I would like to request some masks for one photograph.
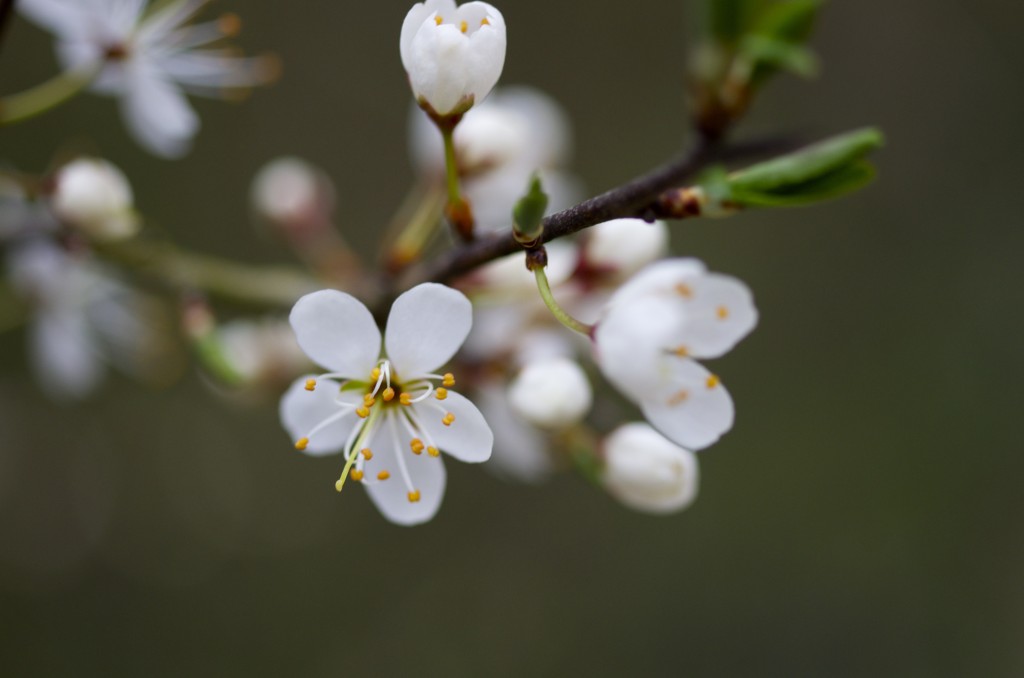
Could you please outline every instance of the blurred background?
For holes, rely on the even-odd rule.
[[[1020,398],[1024,232],[1018,206],[1024,99],[1019,87],[1022,7],[996,0],[866,0],[828,4],[813,43],[825,66],[815,82],[781,77],[763,92],[737,136],[795,132],[814,138],[873,123],[888,134],[877,183],[861,194],[815,207],[676,224],[674,249],[747,281],[757,297],[761,326],[738,349],[714,364],[737,402],[737,426],[702,456],[702,495],[687,512],[662,518],[630,512],[570,473],[536,488],[504,482],[478,468],[452,463],[445,505],[435,521],[414,530],[391,526],[362,495],[335,495],[336,460],[296,456],[278,421],[274,397],[248,408],[213,395],[191,370],[174,386],[155,392],[114,376],[95,399],[57,406],[41,393],[26,365],[24,332],[0,333],[0,651],[4,675],[640,675],[1011,676],[1024,674],[1024,549]],[[341,226],[366,254],[412,178],[405,140],[409,95],[396,46],[407,3],[251,2],[215,3],[242,16],[244,49],[279,53],[285,76],[240,105],[197,101],[204,127],[190,156],[174,163],[151,158],[127,137],[113,100],[89,95],[26,124],[0,130],[3,157],[24,170],[41,170],[68,145],[108,157],[131,177],[138,206],[185,247],[254,263],[283,261],[279,246],[256,236],[247,213],[248,184],[260,165],[280,154],[296,154],[324,167],[338,185]],[[634,3],[517,0],[501,5],[510,29],[504,82],[536,85],[561,101],[576,123],[576,167],[593,193],[620,183],[674,154],[688,134],[682,73],[697,19],[693,1],[662,0]],[[0,57],[0,91],[12,93],[50,76],[56,67],[49,36],[19,18],[10,25]]]

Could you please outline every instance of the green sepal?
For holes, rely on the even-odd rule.
[[[516,240],[523,244],[536,243],[541,237],[543,233],[543,218],[546,213],[549,200],[547,195],[543,190],[540,178],[535,174],[532,178],[527,192],[516,204],[513,210],[513,233]]]

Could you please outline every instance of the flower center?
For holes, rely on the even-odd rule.
[[[346,463],[334,487],[340,492],[348,478],[369,485],[388,481],[392,476],[392,469],[382,468],[371,474],[366,464],[375,458],[369,446],[371,439],[381,443],[380,431],[388,433],[401,480],[406,486],[408,500],[414,504],[422,499],[421,491],[414,485],[405,454],[422,455],[424,451],[431,457],[438,458],[441,451],[421,422],[427,417],[438,417],[444,426],[453,426],[456,417],[439,403],[448,398],[450,388],[455,385],[454,374],[426,374],[403,383],[399,380],[389,360],[383,359],[372,370],[367,381],[343,380],[336,374],[327,374],[305,380],[305,390],[313,392],[319,387],[319,381],[338,381],[338,396],[335,401],[339,409],[317,424],[307,435],[296,442],[295,447],[303,451],[314,436],[354,411],[358,418],[343,449]],[[351,402],[342,399],[344,393],[362,390],[362,401]]]

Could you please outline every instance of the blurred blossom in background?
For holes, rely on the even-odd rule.
[[[113,247],[140,228],[187,249],[254,265],[303,265],[328,285],[355,291],[372,281],[378,241],[394,217],[443,200],[444,162],[439,137],[411,102],[397,42],[407,4],[377,3],[353,10],[338,3],[217,2],[182,34],[173,22],[150,35],[158,49],[171,36],[194,44],[172,63],[164,52],[140,53],[143,77],[161,63],[171,80],[104,78],[103,96],[84,95],[33,120],[1,129],[4,169],[46,177],[45,184],[0,181],[0,237],[8,241],[0,290],[0,649],[5,675],[394,675],[641,675],[1014,676],[1024,671],[1024,607],[1020,439],[1011,423],[1019,400],[1023,236],[1014,195],[1024,96],[1008,85],[1023,66],[1013,31],[1024,11],[993,0],[826,3],[812,43],[823,67],[814,81],[781,76],[762,92],[737,132],[740,137],[793,133],[815,139],[869,122],[887,132],[876,184],[842,200],[799,209],[751,211],[728,219],[606,225],[547,248],[554,295],[579,318],[594,321],[617,287],[651,262],[667,255],[694,257],[745,282],[756,296],[759,327],[728,355],[704,362],[725,381],[738,406],[733,431],[695,457],[643,423],[637,407],[608,388],[590,360],[588,343],[558,327],[535,294],[521,255],[494,263],[458,283],[474,304],[474,327],[454,370],[474,377],[472,397],[496,434],[493,458],[480,468],[451,462],[443,511],[414,531],[390,525],[356,492],[334,493],[339,458],[298,455],[277,417],[278,399],[293,377],[311,369],[281,311],[224,310],[199,297],[170,302],[149,284],[136,285],[80,244]],[[632,6],[523,1],[500,6],[509,28],[508,54],[498,88],[468,114],[454,137],[465,190],[483,230],[501,227],[538,166],[554,212],[671,158],[686,139],[685,62],[699,24],[695,3],[663,0]],[[38,17],[15,17],[4,33],[0,92],[17,92],[50,78],[71,57],[53,43],[75,37]],[[555,450],[574,444],[557,424],[578,417],[607,424],[605,473],[589,478]],[[171,105],[142,110],[127,104],[134,87],[158,86]],[[312,281],[280,277],[275,270],[256,283],[294,298]],[[205,37],[237,43],[256,58],[206,50]],[[131,12],[112,36],[143,29]],[[184,96],[232,94],[227,102]]]

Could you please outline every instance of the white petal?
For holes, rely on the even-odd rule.
[[[681,316],[665,309],[665,302],[657,297],[640,296],[625,304],[611,304],[608,311],[598,324],[594,334],[595,359],[603,374],[617,387],[635,400],[639,400],[661,384],[666,372],[677,358],[668,353],[668,347],[679,333]]]
[[[700,450],[714,443],[733,426],[734,408],[731,398],[723,385],[702,366],[692,360],[674,359],[660,386],[640,401],[641,408],[648,421],[671,441],[692,450]]]
[[[344,410],[347,413],[335,422],[328,425],[310,437],[305,453],[314,456],[319,456],[340,452],[353,428],[359,420],[353,407],[342,408],[336,401],[341,396],[335,382],[326,380],[320,381],[314,391],[307,391],[305,387],[306,381],[316,375],[306,375],[294,381],[280,401],[279,412],[282,424],[291,437],[293,443],[309,435],[312,430],[322,422]],[[358,400],[359,396],[346,392],[346,401]]]
[[[691,504],[696,497],[699,480],[699,467],[695,454],[673,444],[646,424],[630,423],[619,427],[605,439],[604,446],[606,465],[601,478],[611,494],[630,508],[651,513],[664,514],[681,510]]]
[[[411,51],[411,44],[415,35],[435,13],[443,17],[447,15],[453,15],[456,10],[456,4],[454,0],[428,0],[413,6],[407,14],[403,22],[400,37],[400,53],[405,70],[410,70],[412,58]]]
[[[583,253],[589,265],[623,275],[630,275],[665,255],[669,245],[669,233],[666,224],[660,221],[649,224],[639,219],[617,219],[593,226],[585,232]]]
[[[554,359],[538,360],[528,363],[515,377],[509,387],[508,397],[515,412],[525,420],[539,428],[550,429],[563,429],[579,422],[590,410],[592,402],[592,389],[584,371],[574,360],[559,357]]]
[[[493,455],[484,467],[526,483],[538,483],[550,476],[554,469],[545,438],[536,428],[528,424],[513,412],[509,404],[504,385],[489,384],[475,390],[475,399],[495,435]]]
[[[81,398],[92,392],[98,385],[104,372],[93,336],[87,324],[87,317],[81,308],[56,307],[40,310],[36,315],[31,326],[31,338],[30,353],[37,378],[45,391],[54,398]]]
[[[426,453],[415,455],[411,453],[405,432],[397,433],[399,426],[387,416],[380,423],[368,444],[374,456],[362,466],[366,480],[365,486],[370,498],[387,520],[397,524],[409,526],[428,522],[439,511],[446,485],[446,471],[441,457],[433,457]],[[409,489],[404,480],[401,468],[403,462],[408,473],[414,489],[421,494],[418,502],[409,501]],[[389,471],[390,477],[383,481],[377,480],[377,474],[383,470]]]
[[[506,27],[504,18],[496,8],[484,2],[469,2],[459,7],[454,19],[458,22],[465,21],[471,26],[480,26],[477,30],[469,34],[470,50],[469,93],[473,95],[476,103],[481,103],[498,82],[503,69],[507,48]],[[489,23],[483,24],[484,18]]]
[[[471,56],[469,40],[452,24],[432,25],[433,21],[428,19],[421,30],[416,33],[410,45],[410,58],[408,72],[411,86],[416,97],[425,99],[438,114],[445,115],[454,110],[471,91]]]
[[[690,356],[698,358],[716,358],[728,352],[756,326],[758,317],[752,294],[744,283],[730,276],[711,273],[692,280],[692,296],[687,299],[678,299],[685,309],[687,319],[678,340],[681,346],[685,346]]]
[[[472,305],[462,293],[441,284],[427,283],[417,286],[402,294],[394,303],[390,312],[385,333],[385,347],[387,355],[400,377],[406,380],[429,373],[448,362],[466,339],[472,324]]]
[[[380,357],[381,336],[372,315],[364,305],[352,296],[336,290],[323,290],[305,295],[298,300],[292,310],[289,318],[299,344],[303,350],[312,360],[330,371],[351,379],[366,380]]]
[[[676,258],[659,261],[648,266],[625,283],[613,296],[609,303],[614,304],[624,303],[639,296],[670,292],[679,282],[689,282],[705,274],[706,269],[703,263],[696,259],[690,258]]]
[[[192,139],[199,127],[199,118],[189,105],[184,94],[153,66],[140,59],[134,59],[127,67],[125,73],[127,77],[126,86],[122,101],[122,112],[130,131],[139,143],[153,153],[162,157],[175,158],[182,156],[189,150]]]
[[[494,440],[493,433],[481,413],[471,401],[456,392],[449,392],[445,401],[437,401],[431,398],[412,406],[417,424],[424,429],[437,447],[442,451],[463,462],[476,463],[485,461],[491,457]],[[444,425],[442,420],[446,413],[454,414],[455,420],[448,426]]]

